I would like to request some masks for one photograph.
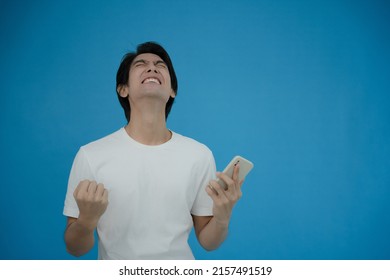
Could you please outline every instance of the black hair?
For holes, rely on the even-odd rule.
[[[156,55],[160,57],[166,64],[168,68],[170,76],[171,82],[171,87],[173,91],[177,94],[178,86],[177,78],[174,70],[172,62],[167,52],[162,46],[155,42],[146,42],[137,46],[136,52],[130,52],[125,54],[118,69],[116,77],[116,90],[119,101],[124,111],[126,119],[129,123],[130,119],[130,112],[131,110],[129,101],[127,97],[121,97],[118,90],[118,86],[128,84],[130,67],[133,61],[138,55],[146,53],[151,53]],[[174,98],[170,97],[166,105],[165,114],[165,118],[167,118],[174,102]]]

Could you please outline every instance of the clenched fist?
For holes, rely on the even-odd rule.
[[[84,180],[79,183],[73,194],[78,206],[79,210],[79,216],[78,221],[88,228],[93,229],[97,226],[98,221],[105,211],[107,207],[108,203],[108,193],[107,189],[105,189],[103,184],[98,184],[94,181]]]

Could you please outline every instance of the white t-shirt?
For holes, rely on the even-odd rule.
[[[93,180],[104,185],[109,191],[109,203],[97,226],[99,259],[194,259],[193,255],[188,243],[188,237],[193,225],[191,214],[198,216],[212,216],[212,200],[204,190],[211,179],[215,179],[216,168],[212,152],[204,145],[194,140],[172,132],[172,138],[166,143],[155,146],[144,145],[131,138],[123,127],[121,129],[101,139],[81,147],[76,156],[70,174],[63,215],[78,218],[79,212],[73,193],[79,182],[85,179]]]

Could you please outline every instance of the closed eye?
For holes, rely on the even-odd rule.
[[[160,68],[166,68],[167,66],[165,62],[161,60],[160,60],[156,62],[155,65],[156,66]]]
[[[142,59],[134,61],[132,65],[136,67],[141,66],[146,64],[146,61]]]

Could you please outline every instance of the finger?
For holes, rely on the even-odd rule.
[[[95,197],[95,198],[100,199],[104,196],[103,195],[105,189],[103,184],[101,183],[99,183],[96,188]]]
[[[223,186],[221,186],[218,182],[214,181],[211,181],[213,187],[216,193],[219,197],[226,197],[226,191]]]
[[[222,180],[219,176],[215,181],[225,190],[227,190],[228,186],[224,180]]]
[[[237,163],[234,168],[232,177],[233,181],[237,182],[238,184],[239,175],[239,171],[240,167],[239,163]]]
[[[97,185],[96,181],[91,181],[88,187],[88,196],[91,200],[95,195],[97,187]]]
[[[213,201],[214,205],[218,205],[220,206],[225,204],[229,202],[229,201],[224,192],[224,191],[220,185],[214,181],[214,182],[212,185],[211,183],[206,187],[206,191]]]
[[[98,185],[96,181],[91,181],[88,187],[88,192],[93,193],[95,193],[97,189],[97,185]]]
[[[207,189],[213,192],[214,195],[218,195],[218,194],[214,187],[212,182],[214,181],[213,179],[212,181],[211,180],[207,186]]]
[[[211,197],[213,201],[215,200],[218,194],[217,193],[211,184],[208,184],[205,190],[206,190],[207,194]]]
[[[88,181],[90,180],[82,180],[84,181],[80,181],[74,192],[74,194],[73,194],[75,198],[84,193],[86,193],[90,182]]]
[[[108,192],[110,192],[106,189],[104,189],[102,196],[103,203],[108,204]]]
[[[230,189],[230,191],[234,190],[234,185],[235,183],[232,178],[230,178],[227,174],[223,173],[217,173],[217,177],[221,179],[226,185],[226,189],[224,190],[229,191]]]

